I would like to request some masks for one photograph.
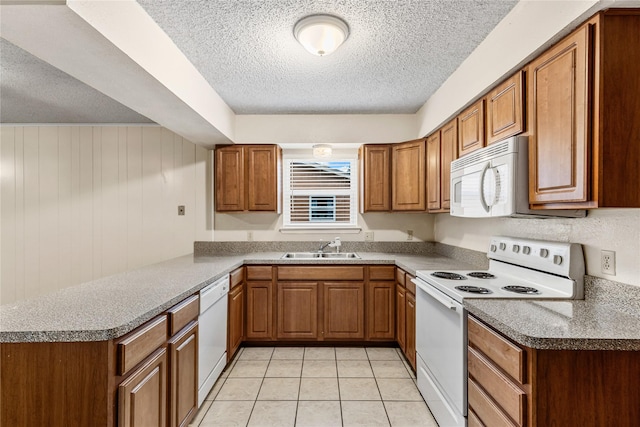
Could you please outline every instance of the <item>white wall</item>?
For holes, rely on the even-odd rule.
[[[323,232],[281,232],[282,224],[282,216],[274,213],[215,213],[215,241],[248,241],[247,232],[251,231],[253,241],[312,241],[329,240],[339,235],[343,241],[364,241],[364,231],[374,231],[374,241],[407,241],[406,231],[411,229],[414,233],[414,241],[432,241],[434,237],[433,233],[434,215],[422,213],[367,213],[358,216],[358,225],[363,230],[356,232],[340,232],[335,230]]]
[[[163,128],[139,126],[1,126],[0,130],[1,188],[1,266],[0,303],[7,303],[182,255],[192,253],[193,240],[212,240],[209,201],[207,193],[208,151]],[[186,216],[177,216],[177,205],[186,205]]]
[[[589,211],[587,218],[569,219],[522,219],[508,218],[480,219],[458,218],[440,214],[435,221],[435,241],[470,249],[487,252],[489,236],[502,235],[547,240],[582,243],[585,254],[587,274],[612,280],[640,286],[640,209],[597,209]],[[600,253],[603,249],[616,251],[616,276],[601,274]]]

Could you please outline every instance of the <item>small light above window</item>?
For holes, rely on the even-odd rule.
[[[330,158],[332,155],[332,146],[328,144],[315,144],[317,145],[313,145],[313,157],[316,158]]]
[[[329,15],[321,14],[308,16],[297,22],[294,27],[294,36],[303,47],[312,54],[319,56],[325,56],[330,54],[336,50],[347,38],[349,34],[349,27],[342,19]]]

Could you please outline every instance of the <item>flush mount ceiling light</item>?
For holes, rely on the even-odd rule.
[[[326,56],[333,52],[345,41],[349,34],[349,27],[343,20],[334,16],[322,14],[323,15],[313,15],[303,18],[294,25],[294,36],[303,47],[312,54],[319,56]]]
[[[317,145],[313,145],[313,157],[316,158],[327,158],[331,157],[332,153],[332,149],[331,145],[327,144],[315,144]]]

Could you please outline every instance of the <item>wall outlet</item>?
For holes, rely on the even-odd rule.
[[[612,275],[616,275],[615,268],[615,251],[601,250],[601,267],[602,273]]]
[[[413,230],[407,230],[407,240],[409,241],[413,240]]]
[[[251,242],[251,241],[255,240],[253,238],[253,232],[251,231],[247,231],[247,241]]]
[[[180,216],[184,216],[185,214],[185,206],[183,205],[179,205],[178,208],[178,215]]]
[[[374,233],[373,231],[369,231],[364,233],[364,238],[366,242],[370,242],[374,241]]]

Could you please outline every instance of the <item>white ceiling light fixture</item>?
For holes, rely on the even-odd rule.
[[[303,47],[312,54],[319,56],[325,56],[330,54],[336,50],[347,38],[349,34],[349,28],[345,21],[332,15],[321,14],[308,16],[297,22],[294,27],[294,36]]]
[[[332,156],[332,146],[328,144],[316,144],[312,146],[313,152],[313,157],[316,158],[328,158]]]

